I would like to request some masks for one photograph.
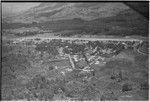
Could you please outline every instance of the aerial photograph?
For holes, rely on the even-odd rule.
[[[2,2],[1,41],[2,66],[1,73],[1,100],[6,101],[148,101],[149,99],[149,2],[108,2],[103,2]]]

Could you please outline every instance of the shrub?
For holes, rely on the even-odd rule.
[[[131,91],[132,89],[132,85],[131,85],[127,83],[123,85],[122,88],[122,92]]]

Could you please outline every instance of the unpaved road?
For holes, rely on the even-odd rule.
[[[137,52],[143,55],[148,56],[148,54],[142,52],[138,49],[137,48]]]
[[[128,38],[78,38],[64,37],[40,37],[34,36],[36,37],[26,37],[14,38],[17,40],[21,40],[19,41],[25,40],[29,40],[38,38],[42,40],[51,39],[55,39],[68,40],[83,40],[96,41],[98,40],[101,41],[99,40],[106,41],[104,40],[109,41],[144,41],[142,39],[138,39]]]

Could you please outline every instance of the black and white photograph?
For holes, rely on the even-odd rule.
[[[1,3],[1,63],[1,100],[4,101],[148,101],[149,99],[149,1],[92,1],[52,1],[36,1],[12,2],[13,0],[8,1],[3,0]]]

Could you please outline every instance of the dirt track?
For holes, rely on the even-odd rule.
[[[138,49],[137,48],[137,52],[143,55],[148,56],[148,54],[142,52]]]
[[[146,39],[140,39],[126,38],[78,38],[64,37],[38,37],[34,36],[36,37],[26,37],[16,38],[16,40],[22,40],[20,41],[25,40],[29,40],[38,38],[42,40],[51,39],[55,39],[68,40],[85,40],[96,41],[98,40],[101,41],[99,40],[106,41],[104,40],[109,41],[146,41]]]

